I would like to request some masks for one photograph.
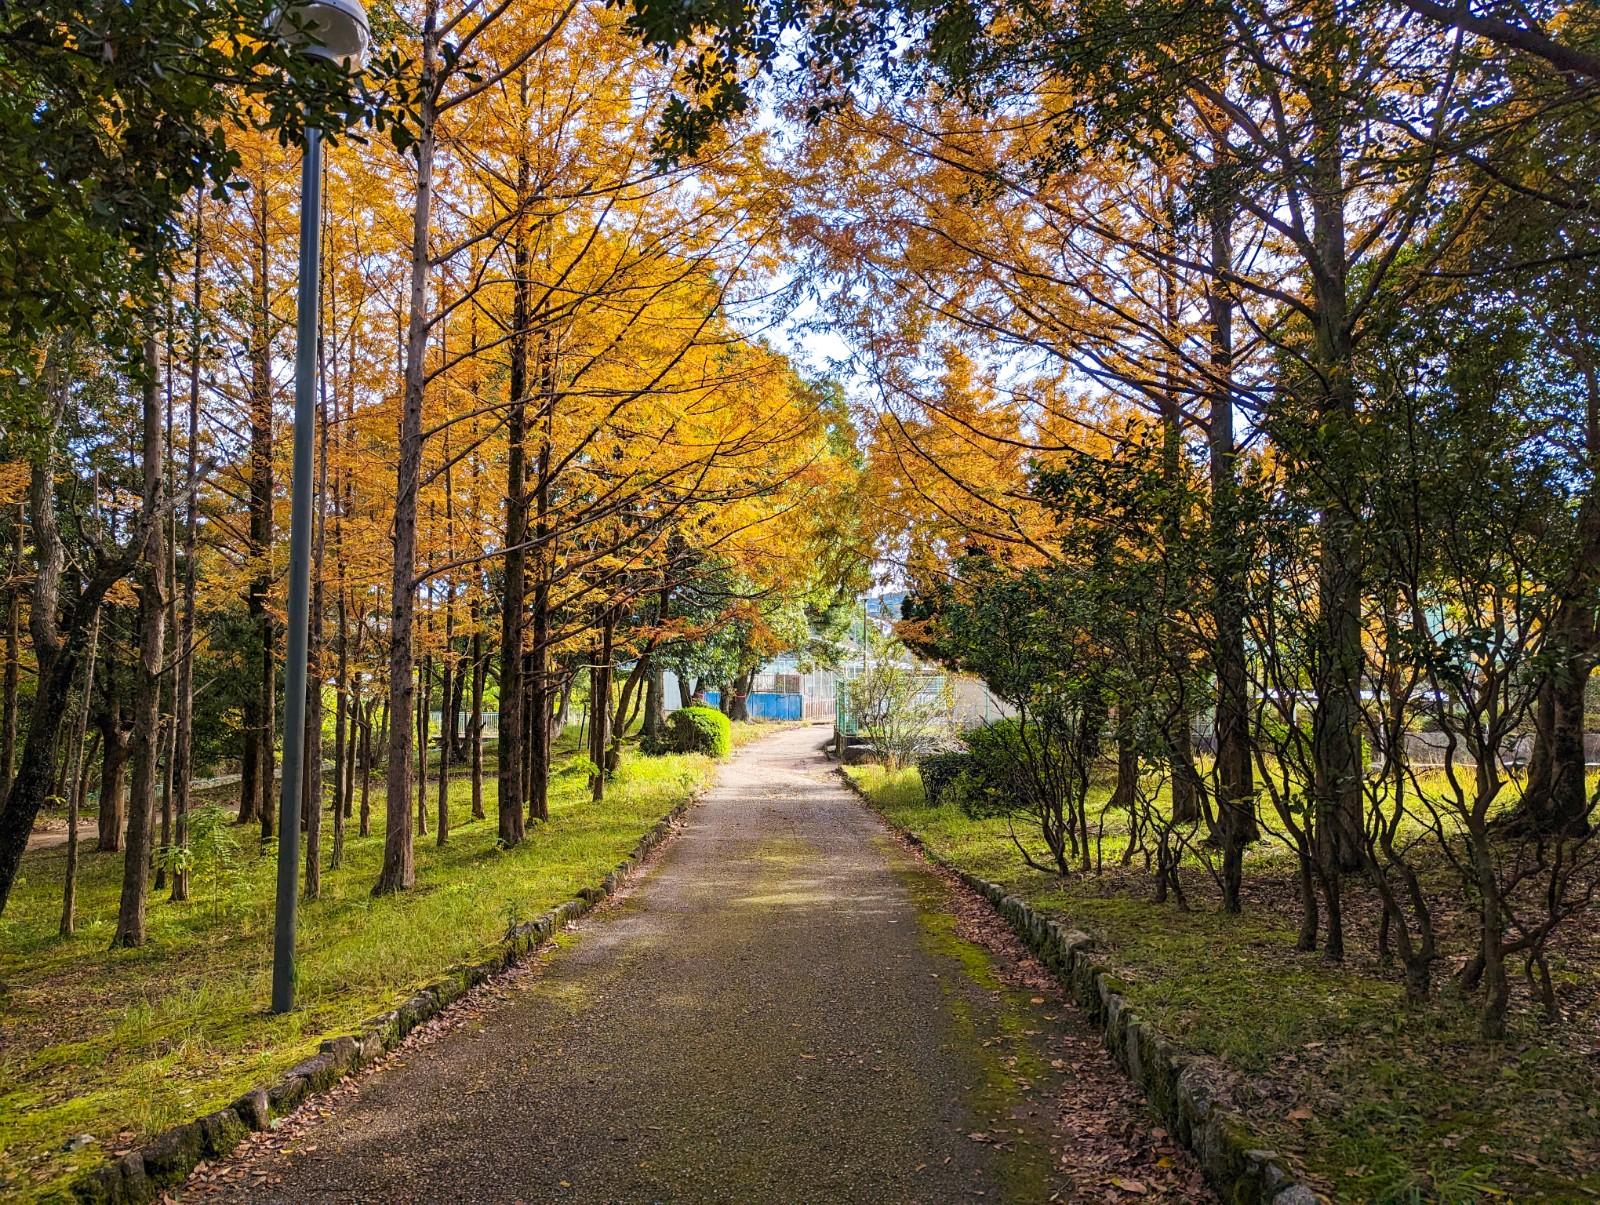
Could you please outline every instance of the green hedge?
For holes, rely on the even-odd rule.
[[[694,706],[675,711],[668,717],[666,731],[667,744],[674,753],[702,753],[717,758],[726,758],[731,750],[731,722],[720,710],[707,707]]]

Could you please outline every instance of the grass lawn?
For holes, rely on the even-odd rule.
[[[107,1150],[224,1105],[314,1052],[317,1044],[388,1008],[453,964],[477,960],[514,923],[531,918],[604,877],[662,815],[709,782],[714,766],[703,756],[644,757],[629,753],[602,806],[589,803],[583,769],[569,762],[551,783],[551,820],[514,851],[496,848],[494,768],[486,768],[486,821],[470,821],[470,780],[452,778],[450,842],[440,849],[432,832],[417,841],[415,892],[377,900],[370,895],[382,857],[381,789],[374,789],[374,833],[347,839],[344,867],[323,873],[322,899],[302,905],[299,916],[298,1009],[284,1017],[268,1016],[275,849],[261,850],[254,829],[224,829],[233,851],[196,866],[190,902],[173,905],[163,893],[151,899],[149,944],[140,950],[109,952],[120,887],[122,855],[86,851],[80,866],[76,936],[57,936],[65,847],[31,852],[0,928],[0,1197],[30,1199],[60,1193],[75,1170],[103,1159]],[[62,1150],[66,1139],[92,1133],[96,1142],[76,1154]],[[760,735],[766,725],[735,725],[739,744]],[[331,847],[330,821],[324,816],[323,857]]]
[[[1348,965],[1330,969],[1316,954],[1297,954],[1291,866],[1268,851],[1253,851],[1247,863],[1246,909],[1239,918],[1222,915],[1193,872],[1194,911],[1156,904],[1139,869],[1112,870],[1125,841],[1107,831],[1105,873],[1063,879],[1026,868],[1002,819],[973,820],[954,806],[927,807],[915,768],[893,773],[868,764],[847,771],[887,817],[919,836],[933,853],[993,881],[1106,941],[1133,1009],[1192,1051],[1213,1056],[1237,1075],[1237,1095],[1258,1134],[1340,1201],[1591,1199],[1600,1193],[1600,980],[1592,963],[1567,962],[1568,1018],[1554,1027],[1541,1025],[1531,1008],[1517,1008],[1507,1042],[1488,1046],[1476,1036],[1476,1008],[1444,988],[1428,1008],[1407,1008],[1398,978],[1370,959],[1368,934],[1352,932]],[[1592,939],[1596,916],[1573,922]],[[1438,970],[1443,981],[1454,965],[1448,959]]]

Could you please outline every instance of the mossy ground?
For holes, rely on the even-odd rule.
[[[1330,968],[1315,955],[1296,953],[1294,915],[1279,906],[1283,863],[1264,853],[1252,855],[1249,886],[1257,890],[1241,917],[1224,916],[1201,897],[1192,912],[1154,903],[1133,875],[1056,877],[1026,867],[1002,820],[973,820],[954,807],[927,807],[915,768],[892,773],[872,765],[847,771],[889,819],[920,837],[933,855],[998,883],[1106,941],[1132,1007],[1190,1050],[1215,1056],[1241,1076],[1241,1095],[1254,1129],[1339,1199],[1374,1201],[1517,1199],[1587,1199],[1600,1193],[1600,1046],[1584,1022],[1546,1028],[1528,1011],[1518,1011],[1507,1042],[1488,1046],[1477,1037],[1475,1008],[1445,991],[1428,1007],[1407,1008],[1397,977],[1365,962]],[[1109,867],[1125,843],[1108,831],[1105,858]]]
[[[377,900],[370,893],[382,857],[381,783],[371,836],[348,836],[343,867],[323,873],[322,898],[299,909],[297,1009],[285,1017],[268,1016],[275,846],[262,849],[253,828],[231,828],[232,854],[196,869],[191,901],[173,905],[162,892],[150,901],[150,944],[135,951],[109,952],[120,886],[122,856],[84,850],[74,937],[58,937],[64,847],[31,852],[0,926],[0,1196],[24,1199],[58,1194],[76,1169],[104,1158],[106,1150],[221,1106],[306,1057],[324,1037],[347,1032],[455,964],[479,960],[513,923],[530,918],[604,877],[661,816],[709,782],[714,764],[699,755],[649,758],[629,754],[603,805],[590,804],[581,763],[569,760],[553,781],[550,820],[513,851],[496,847],[494,767],[485,770],[486,821],[471,821],[469,779],[451,779],[451,840],[440,849],[432,832],[417,840],[417,889]],[[68,1154],[61,1144],[82,1132],[97,1142]],[[765,725],[735,725],[738,744],[759,735]],[[332,845],[324,816],[323,857]]]
[[[1028,1103],[1020,1084],[1040,1085],[1050,1080],[1052,1072],[1038,1041],[1038,1020],[1025,992],[1003,982],[988,951],[960,934],[943,885],[909,859],[894,840],[880,837],[880,846],[916,908],[923,949],[960,966],[962,983],[947,980],[942,983],[956,1038],[973,1055],[979,1075],[969,1090],[969,1104],[982,1126],[1010,1125],[1015,1113]],[[1011,1151],[997,1167],[1007,1200],[1028,1201],[1047,1199],[1053,1171],[1042,1140]],[[971,987],[988,997],[981,1010],[973,1005]]]

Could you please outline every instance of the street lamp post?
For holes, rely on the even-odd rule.
[[[317,387],[317,338],[319,301],[322,131],[310,126],[305,130],[300,217],[288,598],[284,751],[282,768],[271,1012],[284,1014],[294,1006],[294,954],[305,739],[313,479],[313,456]],[[304,56],[359,68],[365,58],[369,37],[366,14],[359,0],[311,0],[283,10],[274,30]]]

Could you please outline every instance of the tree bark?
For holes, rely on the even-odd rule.
[[[126,766],[131,752],[130,732],[123,719],[120,695],[108,680],[106,708],[97,718],[102,740],[102,757],[97,822],[98,832],[97,849],[102,852],[119,852],[123,851],[127,816],[124,787]]]
[[[526,833],[521,809],[524,796],[524,682],[522,673],[528,510],[526,466],[529,330],[531,294],[530,259],[525,208],[529,183],[529,166],[525,151],[518,158],[517,198],[519,207],[513,245],[513,304],[510,356],[504,590],[502,601],[499,686],[500,700],[498,752],[498,841],[507,848],[520,843]]]
[[[408,722],[415,690],[413,634],[418,501],[423,440],[423,409],[429,317],[429,244],[439,64],[438,0],[427,0],[422,29],[422,68],[419,83],[419,135],[417,145],[417,193],[414,205],[407,328],[406,366],[399,434],[390,628],[389,633],[389,705],[391,717],[386,772],[387,825],[383,865],[373,892],[380,894],[411,889],[415,878],[411,815],[411,742]]]
[[[99,630],[99,612],[91,623],[79,704],[74,721],[70,747],[71,763],[68,786],[70,793],[62,912],[59,928],[60,936],[71,936],[75,929],[75,902],[77,869],[79,857],[79,822],[87,790],[87,767],[84,744],[93,685]],[[175,878],[174,893],[178,889]]]
[[[329,419],[326,388],[325,349],[320,323],[317,338],[316,476],[314,493],[312,562],[308,622],[305,728],[301,813],[306,835],[303,897],[308,900],[320,899],[323,780],[324,675],[323,671],[326,531],[328,485]],[[323,285],[318,281],[319,295]]]
[[[23,552],[22,509],[19,505],[13,519],[12,530],[12,556],[4,589],[6,605],[5,624],[5,663],[0,705],[0,796],[8,789],[14,768],[17,731],[20,645],[20,578]]]
[[[164,511],[165,503],[164,420],[159,383],[161,359],[160,345],[152,333],[146,338],[143,413],[143,513],[148,521],[137,577],[139,657],[136,662],[132,775],[128,838],[118,919],[111,948],[140,946],[146,941],[146,910],[150,878],[156,782],[160,755],[160,698],[168,602]]]
[[[418,694],[415,718],[418,761],[417,786],[417,835],[424,836],[428,833],[427,808],[428,769],[427,763],[430,740],[431,717],[432,655],[424,655],[419,671],[420,689]]]
[[[264,190],[257,190],[257,255],[253,263],[255,293],[250,332],[250,459],[248,553],[254,572],[247,591],[247,607],[256,638],[254,699],[245,709],[246,728],[239,822],[259,821],[263,840],[271,839],[274,830],[275,728],[275,685],[273,621],[268,606],[271,584],[271,557],[274,532],[272,370],[266,202]]]
[[[486,681],[487,664],[480,618],[475,622],[471,645],[472,677],[469,745],[471,762],[471,782],[472,816],[475,820],[486,818],[483,801],[483,703]]]
[[[1591,483],[1579,510],[1579,547],[1572,571],[1561,587],[1549,628],[1546,645],[1555,653],[1555,664],[1540,684],[1535,711],[1535,740],[1526,788],[1507,824],[1512,831],[1529,835],[1582,837],[1590,831],[1591,802],[1586,784],[1585,719],[1586,688],[1600,647],[1600,625],[1596,621],[1592,600],[1600,570],[1600,416],[1590,416]],[[1591,389],[1590,411],[1600,407]]]
[[[602,802],[605,794],[605,787],[611,771],[611,690],[614,667],[614,634],[616,617],[614,609],[607,607],[602,620],[602,634],[598,660],[592,680],[591,716],[591,748],[596,767],[591,783],[592,800],[597,803]]]
[[[1259,837],[1255,811],[1243,610],[1245,568],[1239,557],[1237,475],[1232,378],[1233,352],[1233,300],[1219,280],[1233,269],[1232,203],[1219,195],[1211,214],[1211,266],[1214,280],[1208,292],[1213,381],[1208,426],[1211,498],[1213,656],[1216,679],[1216,767],[1218,826],[1223,848],[1223,908],[1230,913],[1240,912],[1244,848]]]
[[[1312,735],[1318,846],[1328,917],[1323,954],[1332,962],[1343,958],[1342,907],[1338,897],[1340,874],[1359,867],[1362,756],[1357,711],[1362,661],[1360,618],[1361,579],[1359,539],[1340,482],[1347,477],[1339,460],[1352,443],[1356,412],[1353,345],[1349,329],[1342,107],[1345,103],[1337,77],[1339,54],[1332,44],[1340,35],[1337,19],[1324,11],[1316,17],[1313,53],[1326,56],[1325,77],[1309,89],[1314,130],[1308,193],[1313,221],[1313,382],[1323,504],[1318,579],[1318,631]]]

